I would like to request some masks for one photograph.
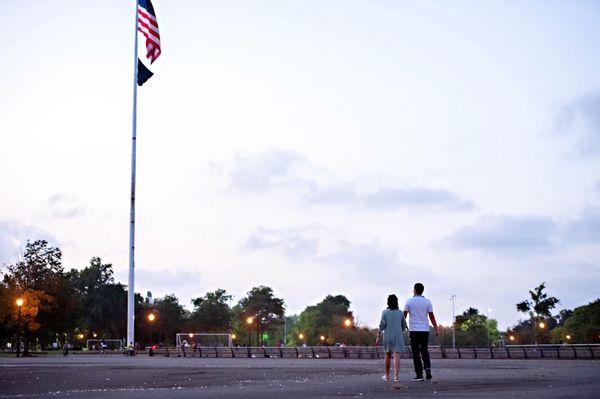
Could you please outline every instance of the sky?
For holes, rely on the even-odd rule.
[[[375,327],[390,292],[407,299],[415,282],[422,282],[440,323],[452,323],[451,295],[456,294],[456,313],[474,306],[506,328],[523,319],[514,306],[542,281],[560,301],[559,309],[584,305],[600,295],[600,3],[588,1],[459,2],[349,1],[153,1],[161,33],[162,54],[150,68],[155,74],[138,92],[136,291],[160,296],[173,293],[191,310],[191,299],[222,287],[239,300],[253,286],[268,285],[285,301],[288,314],[296,314],[330,294],[346,294],[359,323]],[[117,280],[127,283],[135,1],[1,0],[0,5],[0,264],[14,262],[28,239],[45,239],[62,249],[65,268],[83,268],[94,255],[114,265]]]

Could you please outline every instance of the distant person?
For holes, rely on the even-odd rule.
[[[400,353],[406,351],[403,335],[403,331],[407,329],[406,321],[403,313],[399,308],[397,295],[388,295],[387,303],[388,307],[382,313],[377,337],[376,342],[377,347],[381,342],[385,352],[385,374],[381,378],[389,382],[392,352],[394,355],[394,382],[398,382],[398,376],[400,369]]]
[[[429,323],[428,318],[430,319],[435,331],[436,336],[440,336],[431,301],[423,296],[424,289],[424,285],[417,282],[414,286],[413,297],[406,302],[404,310],[404,316],[409,316],[410,342],[416,376],[411,380],[416,381],[423,381],[423,367],[425,370],[427,380],[432,379],[431,370],[431,364],[428,350],[429,328]]]
[[[126,352],[128,356],[134,356],[135,352],[133,341],[132,343],[131,341],[127,347],[127,348]]]
[[[105,341],[106,340],[102,340],[100,346],[101,350],[101,354],[104,355],[106,354],[107,345]]]
[[[195,357],[198,352],[199,355],[199,348],[198,343],[194,341],[193,348],[193,357]]]
[[[69,350],[69,346],[68,342],[65,342],[63,346],[63,355],[65,358],[68,354]]]
[[[181,342],[180,349],[181,347],[181,352],[183,357],[186,357],[186,347],[188,344],[186,340],[185,339]]]

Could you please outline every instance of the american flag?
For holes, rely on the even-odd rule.
[[[152,63],[159,57],[161,53],[159,29],[154,9],[150,0],[138,0],[138,31],[142,33],[146,39],[146,43],[147,57],[150,61]]]

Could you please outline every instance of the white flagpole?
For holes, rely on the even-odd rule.
[[[134,271],[135,265],[134,259],[135,237],[135,203],[136,169],[136,141],[137,119],[137,85],[138,63],[138,12],[139,2],[136,0],[135,23],[134,65],[133,94],[132,133],[132,147],[131,170],[131,191],[130,214],[129,260],[128,298],[127,315],[127,345],[131,344],[135,345],[134,338],[135,292],[135,275]]]

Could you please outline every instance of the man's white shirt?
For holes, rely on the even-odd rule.
[[[419,295],[416,295],[409,299],[408,299],[403,310],[409,312],[409,327],[410,331],[429,331],[428,313],[433,312],[433,309],[431,301],[423,296]]]

